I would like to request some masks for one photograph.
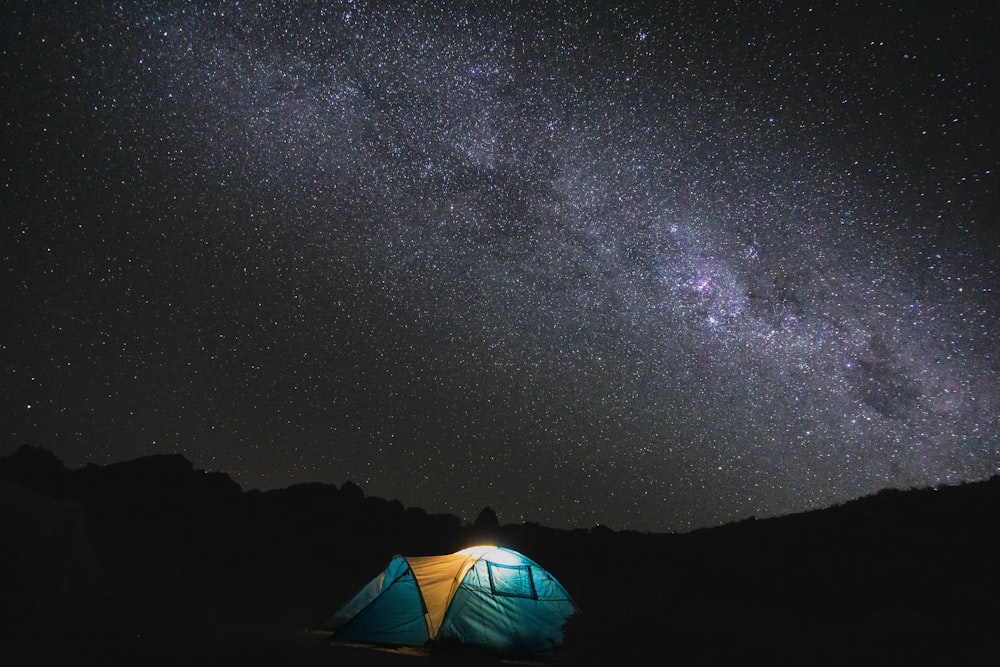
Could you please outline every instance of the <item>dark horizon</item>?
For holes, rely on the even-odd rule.
[[[928,492],[962,492],[967,489],[1000,485],[1000,474],[984,479],[937,486],[901,488],[887,487],[873,493],[826,506],[767,516],[748,515],[718,524],[701,526],[684,531],[645,531],[599,523],[573,526],[550,525],[528,520],[508,520],[488,504],[465,515],[448,512],[439,512],[407,502],[406,498],[373,495],[352,480],[339,483],[313,481],[293,483],[287,486],[267,489],[247,488],[241,485],[227,471],[203,469],[180,453],[159,453],[100,464],[91,462],[75,468],[68,466],[50,450],[32,445],[23,445],[10,454],[0,454],[0,480],[9,475],[15,483],[59,499],[68,493],[72,497],[72,486],[47,488],[49,484],[60,481],[61,473],[67,474],[62,483],[73,476],[108,469],[122,473],[131,470],[142,470],[142,479],[155,485],[176,483],[178,477],[206,475],[224,480],[238,488],[240,494],[297,492],[305,488],[326,490],[389,505],[395,505],[404,511],[442,518],[449,517],[455,520],[454,526],[469,529],[476,527],[485,518],[489,524],[507,528],[525,527],[572,533],[584,531],[639,533],[651,536],[679,536],[698,531],[729,528],[749,522],[773,520],[804,519],[811,515],[819,516],[829,511],[841,511],[849,507],[859,507],[863,504],[899,494],[924,495]],[[154,473],[158,469],[168,475],[159,477]],[[989,507],[977,508],[988,511]]]
[[[359,488],[314,484],[267,492],[244,492],[224,474],[199,472],[177,454],[67,471],[48,450],[33,448],[0,460],[0,535],[6,546],[0,553],[0,619],[11,640],[0,646],[3,664],[233,664],[358,665],[435,664],[442,660],[481,664],[510,664],[503,654],[477,652],[469,646],[432,643],[404,655],[341,645],[319,628],[367,583],[375,580],[394,555],[427,556],[450,554],[474,545],[496,544],[523,554],[559,580],[578,612],[567,621],[554,657],[561,665],[647,662],[650,654],[665,651],[676,664],[995,664],[1000,653],[996,643],[995,567],[1000,557],[1000,478],[953,487],[881,493],[833,508],[768,520],[739,522],[677,535],[593,528],[563,530],[532,524],[502,524],[486,510],[473,524],[363,494]]]

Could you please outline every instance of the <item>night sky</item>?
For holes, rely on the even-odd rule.
[[[0,7],[0,186],[2,279],[0,454],[26,443],[49,448],[70,467],[179,451],[203,469],[226,471],[246,489],[353,480],[365,492],[469,519],[490,504],[502,521],[672,531],[822,507],[881,490],[972,481],[1000,473],[1000,131],[1000,7],[997,3],[743,2],[596,3],[130,2],[11,2]]]

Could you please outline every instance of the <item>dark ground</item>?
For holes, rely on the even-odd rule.
[[[23,448],[0,463],[0,665],[338,665],[500,664],[517,658],[451,649],[402,653],[330,645],[326,635],[314,629],[398,553],[413,555],[447,553],[475,543],[494,542],[522,551],[552,572],[570,591],[582,612],[567,624],[565,644],[556,654],[526,661],[557,664],[880,664],[1000,665],[1000,478],[958,487],[883,493],[835,508],[777,519],[743,522],[682,535],[662,535],[594,529],[562,532],[532,524],[496,526],[487,512],[475,526],[463,526],[457,519],[366,496],[355,486],[304,485],[273,492],[244,492],[224,474],[200,472],[180,456],[160,456],[69,471],[46,450]]]

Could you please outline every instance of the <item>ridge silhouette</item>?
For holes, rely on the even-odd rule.
[[[212,664],[260,664],[258,657],[272,655],[274,664],[319,664],[330,661],[334,648],[302,634],[351,596],[397,553],[412,555],[451,553],[485,537],[526,554],[552,572],[568,589],[583,613],[570,620],[558,659],[568,664],[645,661],[649,652],[680,664],[759,663],[775,664],[996,663],[1000,549],[1000,478],[948,487],[883,492],[829,508],[762,520],[751,519],[682,534],[641,533],[600,527],[560,530],[533,523],[502,525],[491,508],[483,508],[475,524],[365,494],[357,485],[301,484],[271,491],[243,490],[224,473],[199,471],[181,455],[160,455],[70,471],[49,451],[25,445],[0,461],[0,589],[0,617],[7,636],[0,653],[3,664],[39,664],[72,657],[73,664],[106,664],[117,659],[164,665],[210,655]],[[360,664],[386,664],[393,656],[350,657]]]

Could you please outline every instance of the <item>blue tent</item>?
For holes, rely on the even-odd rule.
[[[382,573],[366,585],[323,625],[332,631],[335,641],[389,645],[418,646],[433,642],[456,642],[507,652],[539,652],[553,648],[562,642],[565,621],[578,610],[566,590],[551,574],[532,560],[513,550],[492,546],[477,546],[448,555],[420,557],[395,556]]]

